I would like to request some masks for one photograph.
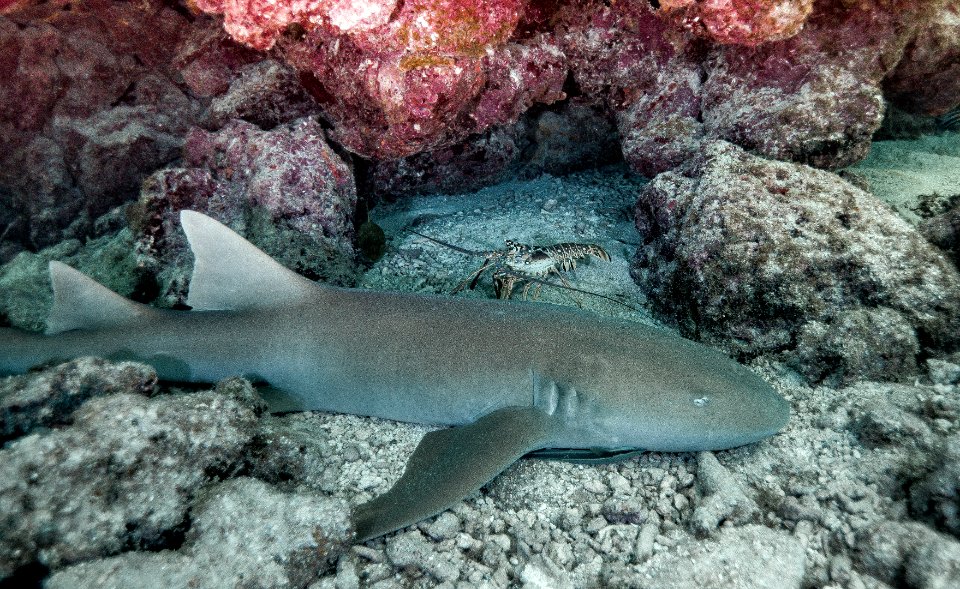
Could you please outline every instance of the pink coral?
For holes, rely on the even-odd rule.
[[[368,1],[267,1],[236,2],[223,0],[198,0],[197,6],[208,11],[225,13],[225,27],[234,37],[256,48],[276,47],[287,61],[301,72],[302,79],[334,124],[333,138],[354,152],[371,158],[391,159],[454,143],[497,124],[511,123],[535,102],[551,103],[563,97],[562,87],[566,72],[563,54],[547,39],[539,37],[524,43],[509,42],[527,3],[523,0],[413,0],[401,3],[376,3],[376,11]]]
[[[386,24],[398,0],[290,0],[278,2],[274,0],[194,0],[195,6],[206,13],[224,14],[224,26],[233,38],[253,48],[263,50],[271,48],[282,33],[292,24],[308,28],[320,25],[327,25],[340,32],[359,32]]]
[[[663,11],[687,28],[704,35],[721,44],[755,45],[765,42],[785,39],[797,33],[802,27],[813,7],[813,0],[663,0],[660,4]]]

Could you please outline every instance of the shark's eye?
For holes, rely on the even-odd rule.
[[[693,404],[697,407],[701,408],[704,407],[710,403],[710,399],[707,395],[703,395],[693,399]]]

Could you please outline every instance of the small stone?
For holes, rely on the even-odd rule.
[[[570,574],[544,555],[539,554],[532,557],[521,569],[519,575],[523,589],[573,589],[574,585],[570,578]]]
[[[605,484],[601,481],[596,479],[591,479],[586,480],[583,485],[584,489],[588,491],[597,495],[602,495],[606,494],[610,491]]]
[[[960,383],[960,365],[942,360],[932,358],[927,360],[927,364],[930,378],[933,383],[939,385],[950,385]]]
[[[608,478],[608,484],[615,494],[626,494],[631,490],[630,481],[618,473],[612,472]]]
[[[602,514],[610,524],[640,524],[647,520],[647,509],[644,503],[635,499],[618,499],[612,498],[603,503]]]
[[[639,563],[644,561],[649,558],[653,554],[655,542],[659,533],[658,526],[649,523],[642,526],[638,535],[634,551],[634,560]]]
[[[747,496],[738,481],[721,465],[712,452],[700,452],[697,456],[698,463],[697,480],[699,498],[695,505],[691,520],[694,531],[703,536],[713,533],[723,520],[737,524],[745,523],[755,517],[758,512],[758,508],[754,501]]]
[[[598,516],[591,519],[587,524],[585,529],[589,533],[594,534],[598,532],[603,528],[607,527],[608,523],[606,519],[602,516]]]
[[[461,521],[453,512],[447,511],[438,516],[433,522],[426,526],[425,532],[435,541],[441,541],[455,537],[461,528]]]

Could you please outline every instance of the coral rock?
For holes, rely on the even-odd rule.
[[[47,583],[47,587],[64,589],[141,587],[145,588],[198,587],[218,588],[253,587],[293,588],[308,586],[346,549],[352,536],[347,516],[349,509],[343,502],[310,492],[282,493],[255,479],[241,478],[228,481],[206,491],[191,509],[191,527],[184,545],[180,550],[156,553],[132,552],[112,558],[76,565],[53,575]]]
[[[276,44],[279,54],[297,70],[334,125],[333,138],[355,153],[374,158],[396,158],[462,141],[470,134],[483,132],[491,126],[510,123],[535,102],[553,102],[563,97],[562,86],[566,73],[563,55],[548,39],[538,37],[522,42],[508,41],[519,21],[524,2],[517,0],[474,2],[467,0],[423,0],[396,4],[359,1],[322,1],[305,4],[287,1],[240,4],[203,0],[197,5],[208,12],[225,13],[225,27],[234,37],[252,47],[264,49]]]
[[[910,489],[911,507],[916,514],[926,517],[939,527],[955,536],[960,538],[960,435],[954,435],[945,442],[944,447],[940,453],[941,464],[922,480],[914,484]]]
[[[695,152],[702,138],[702,124],[699,120],[701,87],[701,67],[698,62],[702,52],[657,15],[647,2],[629,0],[606,6],[600,4],[572,17],[569,29],[562,37],[564,50],[568,57],[573,78],[582,92],[596,101],[604,101],[615,115],[624,158],[636,170],[644,174],[653,175],[678,165]]]
[[[682,3],[685,9],[670,11],[665,3],[659,12],[640,0],[626,0],[608,5],[594,3],[569,20],[561,39],[574,80],[585,95],[606,103],[615,115],[626,160],[636,170],[649,176],[665,171],[693,156],[705,141],[722,138],[770,158],[795,161],[825,168],[837,168],[853,164],[866,156],[872,136],[884,117],[880,82],[894,68],[916,31],[936,17],[931,4],[905,4],[895,9],[879,1],[863,8],[847,8],[835,2],[818,3],[800,31],[789,37],[788,28],[760,45],[764,33],[753,39],[720,39],[733,45],[708,44],[687,31],[675,18],[680,12],[709,10],[728,11],[736,21],[736,11],[756,5],[795,7],[801,15],[806,9],[785,2]],[[950,64],[950,50],[936,50],[937,60],[927,59],[925,63]]]
[[[684,587],[696,587],[704,589],[725,589],[731,587],[779,587],[785,589],[798,589],[802,588],[807,565],[803,545],[788,533],[758,525],[724,527],[714,539],[705,541],[684,537],[673,550],[662,550],[652,557],[646,574],[650,581],[642,584],[651,589],[674,589]],[[636,576],[617,580],[611,584],[619,586],[636,582]]]
[[[204,18],[190,25],[186,17],[161,0],[132,3],[97,0],[81,3],[58,0],[12,10],[0,18],[0,104],[0,187],[0,207],[13,211],[12,231],[4,231],[7,239],[16,238],[19,247],[4,247],[5,257],[21,249],[39,249],[67,237],[80,237],[91,231],[93,220],[119,202],[135,198],[140,181],[153,170],[177,157],[186,131],[202,112],[204,105],[184,92],[179,72],[190,60],[177,60],[177,51],[184,39],[221,34]]]
[[[935,116],[944,114],[960,106],[960,1],[951,0],[938,6],[937,12],[919,28],[896,68],[885,81],[884,86],[887,95],[894,104],[912,113],[922,113]]]
[[[950,536],[936,532],[917,522],[882,521],[861,531],[857,540],[857,557],[861,569],[881,582],[915,588],[939,588],[954,587],[960,585],[960,543]]]
[[[26,434],[37,428],[71,423],[74,411],[91,398],[123,392],[135,392],[149,396],[157,392],[157,375],[153,369],[144,365],[131,362],[113,364],[97,358],[80,358],[38,373],[17,376],[0,380],[0,439],[6,439]]]
[[[516,124],[495,127],[462,143],[398,159],[374,162],[369,171],[369,190],[376,194],[444,193],[451,194],[468,192],[511,178],[531,178],[545,173],[561,175],[620,160],[616,128],[602,109],[575,99],[537,113],[531,111],[522,116]]]
[[[661,0],[660,7],[670,18],[682,26],[722,44],[755,45],[765,42],[785,39],[797,33],[812,10],[813,0],[735,0],[724,2],[715,2],[691,0]]]
[[[950,204],[946,210],[921,222],[919,229],[924,236],[932,243],[949,254],[960,268],[960,193],[949,197]]]
[[[714,142],[698,157],[676,170],[659,175],[642,191],[636,207],[636,223],[644,242],[635,261],[634,278],[687,335],[748,355],[777,352],[812,379],[905,378],[913,371],[918,342],[949,350],[960,344],[960,273],[910,226],[872,196],[829,173],[804,166],[761,159],[725,142]],[[830,334],[845,333],[841,343]]]
[[[327,144],[324,131],[316,121],[304,119],[266,132],[244,121],[233,121],[216,133],[196,128],[189,134],[184,152],[186,168],[171,168],[156,173],[145,181],[143,193],[134,213],[134,228],[143,262],[169,274],[162,280],[168,306],[184,302],[190,257],[179,224],[179,210],[192,209],[207,213],[237,230],[284,264],[311,278],[322,278],[339,283],[350,283],[354,273],[353,220],[357,199],[352,170]]]
[[[224,94],[213,99],[204,118],[204,127],[218,129],[233,119],[241,119],[252,123],[264,129],[271,129],[279,124],[301,118],[314,112],[317,108],[315,103],[300,84],[295,73],[283,64],[269,59],[238,68],[237,76]]]
[[[37,560],[53,569],[83,560],[113,554],[132,547],[147,548],[162,546],[185,528],[188,504],[200,487],[230,470],[239,460],[256,427],[255,393],[247,382],[237,379],[219,384],[216,391],[158,396],[152,399],[134,393],[120,393],[92,399],[75,412],[73,426],[46,434],[34,434],[15,440],[0,451],[0,510],[4,515],[0,528],[0,579],[8,576],[18,567]]]

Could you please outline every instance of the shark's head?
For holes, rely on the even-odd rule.
[[[693,451],[726,449],[758,441],[775,434],[787,424],[790,414],[789,403],[755,373],[714,350],[682,339],[670,353],[665,353],[660,362],[639,359],[618,372],[617,381],[608,384],[615,392],[598,391],[584,407],[590,414],[588,421],[599,436],[622,448],[639,448],[658,451]]]

